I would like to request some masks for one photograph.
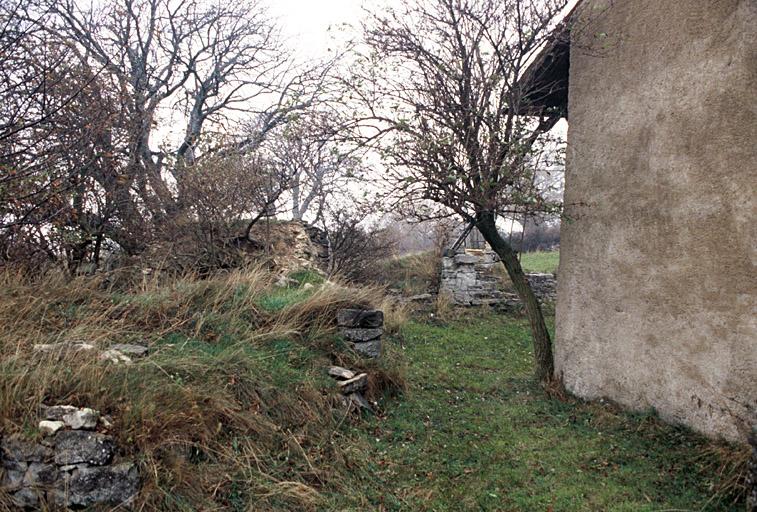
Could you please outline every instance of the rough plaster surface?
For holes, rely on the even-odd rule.
[[[628,0],[622,1],[590,0],[583,5],[581,21],[573,33],[570,76],[568,153],[565,198],[567,220],[562,229],[557,311],[556,366],[569,390],[585,398],[607,397],[634,409],[655,409],[667,421],[682,423],[710,435],[744,441],[746,424],[757,424],[757,235],[755,188],[757,184],[757,3],[753,0]]]

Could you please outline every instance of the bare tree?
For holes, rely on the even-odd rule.
[[[393,184],[394,208],[401,207],[420,218],[453,213],[476,225],[490,246],[498,253],[527,311],[532,329],[537,378],[543,383],[552,379],[554,364],[550,337],[538,302],[530,288],[514,250],[496,229],[497,217],[556,209],[559,205],[543,196],[534,181],[541,141],[563,114],[553,109],[538,109],[529,105],[535,91],[529,89],[527,65],[550,36],[566,0],[413,0],[402,8],[374,13],[365,27],[365,40],[370,51],[358,65],[354,93],[368,113],[355,119],[359,137],[379,148],[387,165],[386,178]],[[441,212],[428,209],[429,202],[443,207]]]
[[[341,144],[341,121],[336,114],[313,111],[305,111],[276,132],[265,145],[275,164],[281,168],[281,174],[290,177],[289,195],[292,219],[303,220],[310,212],[309,221],[314,224],[321,224],[327,209],[327,203],[334,194],[344,193],[349,181],[360,177],[364,172],[362,160],[354,151]]]

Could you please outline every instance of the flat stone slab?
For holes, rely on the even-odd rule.
[[[54,458],[57,465],[67,465],[83,463],[95,465],[104,465],[109,463],[115,452],[115,443],[111,436],[88,431],[72,430],[59,432],[55,437],[55,453]]]
[[[342,334],[347,341],[354,342],[365,342],[379,339],[383,333],[383,329],[379,328],[346,328],[342,330]]]
[[[53,501],[62,506],[88,507],[93,505],[106,503],[116,505],[127,502],[139,491],[139,475],[136,466],[132,463],[122,463],[110,466],[98,467],[88,467],[74,470],[68,482],[67,492],[58,491],[53,493]]]
[[[109,347],[109,349],[118,351],[128,356],[135,357],[142,357],[148,354],[149,350],[147,346],[135,344],[115,344]]]
[[[337,366],[334,366],[328,369],[328,374],[332,377],[339,380],[346,380],[351,379],[356,376],[354,372],[345,368]]]
[[[52,406],[40,405],[40,415],[48,420],[53,420],[58,421],[62,420],[64,415],[69,414],[78,410],[78,408],[74,406],[68,405],[58,405]]]
[[[337,316],[337,322],[340,327],[361,328],[378,328],[384,325],[384,315],[382,311],[378,310],[344,309],[338,311]]]
[[[341,392],[346,395],[362,390],[366,388],[368,383],[368,376],[366,373],[362,373],[352,378],[338,383]]]

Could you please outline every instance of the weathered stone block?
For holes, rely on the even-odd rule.
[[[55,434],[59,430],[65,426],[64,422],[60,421],[43,420],[39,423],[38,428],[43,435],[48,436]]]
[[[473,265],[479,262],[480,258],[475,255],[466,254],[457,254],[454,258],[455,263],[459,265]]]
[[[23,478],[23,485],[29,487],[37,487],[48,486],[54,483],[59,478],[59,472],[56,466],[52,464],[40,463],[31,463]]]
[[[12,495],[11,499],[16,506],[22,509],[30,509],[38,507],[40,498],[43,492],[30,488],[23,488]]]
[[[18,435],[12,435],[2,439],[0,443],[1,457],[10,461],[25,462],[43,462],[51,459],[53,454],[50,448],[31,442]]]
[[[360,354],[370,358],[375,358],[380,357],[381,353],[381,339],[371,341],[356,343],[353,344],[354,349]]]
[[[39,409],[40,409],[40,415],[48,420],[61,421],[64,415],[69,414],[79,409],[75,406],[67,405],[61,405],[51,406],[41,405]]]
[[[362,373],[352,378],[338,383],[341,392],[346,395],[362,390],[366,388],[368,383],[368,376],[366,373]]]
[[[91,430],[96,428],[100,413],[90,408],[82,408],[74,411],[63,416],[62,420],[64,424],[73,429],[80,429]]]
[[[383,328],[346,328],[342,330],[342,334],[347,341],[354,342],[365,342],[377,339],[381,337],[383,333]]]
[[[139,486],[139,475],[136,466],[132,463],[123,463],[110,466],[81,468],[74,471],[67,483],[67,487],[57,489],[51,493],[54,502],[59,505],[66,506],[88,507],[97,504],[107,503],[115,505],[127,502],[137,494]]]
[[[135,357],[139,357],[146,356],[150,349],[146,346],[134,344],[115,344],[109,347],[111,350],[115,350],[124,354],[128,356]]]
[[[59,465],[66,465],[82,463],[97,465],[103,465],[109,463],[115,453],[115,444],[112,437],[94,432],[73,430],[59,432],[55,438],[55,462]]]
[[[384,320],[383,312],[379,310],[342,309],[338,311],[337,316],[338,325],[341,327],[360,328],[377,328],[383,326]]]
[[[14,491],[20,489],[23,483],[25,472],[24,470],[6,469],[2,469],[2,478],[0,478],[0,489],[7,491]]]

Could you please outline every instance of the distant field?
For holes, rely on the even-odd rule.
[[[525,272],[540,273],[553,273],[557,271],[559,260],[559,251],[535,251],[535,252],[521,253],[521,264]]]

